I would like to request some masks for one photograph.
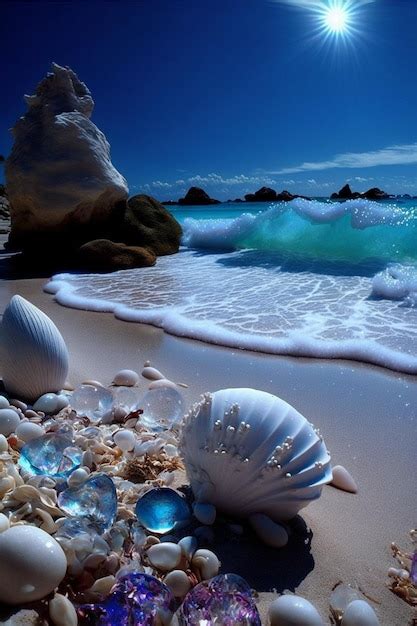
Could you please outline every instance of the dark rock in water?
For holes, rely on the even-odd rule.
[[[10,217],[10,205],[7,196],[6,189],[4,185],[0,185],[0,219],[8,220]]]
[[[354,192],[353,193],[348,183],[345,186],[341,188],[339,192],[335,192],[331,194],[330,199],[341,200],[348,200],[362,198],[373,200],[385,199],[390,197],[387,193],[383,191],[376,187],[372,188],[365,192],[361,193],[357,192]]]
[[[169,200],[167,201],[162,201],[161,205],[162,204],[167,206],[171,206],[178,205],[178,201],[175,201]]]
[[[263,187],[257,191],[253,194],[246,194],[244,199],[248,202],[266,202],[275,201],[277,197],[276,191],[267,187]]]
[[[296,194],[292,194],[286,190],[281,191],[283,192],[277,193],[274,189],[263,187],[253,194],[249,194],[245,195],[246,202],[262,202],[283,201],[285,202],[290,201],[296,198],[300,198],[310,200],[308,197]]]
[[[387,193],[383,191],[376,187],[368,190],[362,194],[361,195],[361,196],[367,198],[365,199],[373,200],[386,199],[390,197]]]
[[[142,267],[146,267],[154,265],[156,261],[156,255],[150,250],[143,247],[135,246],[128,246],[122,243],[116,243],[106,239],[98,239],[87,243],[80,247],[78,254],[78,258],[80,265],[95,271],[106,272]]]
[[[178,202],[179,205],[204,205],[219,204],[221,201],[210,198],[208,194],[202,189],[197,187],[191,187],[184,198],[180,198]]]
[[[115,234],[111,238],[129,245],[148,248],[157,256],[161,255],[172,254],[178,251],[182,232],[181,226],[162,204],[155,199],[147,195],[136,195],[129,199],[123,219]]]

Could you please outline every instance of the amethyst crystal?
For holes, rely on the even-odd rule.
[[[410,575],[410,578],[412,582],[416,587],[417,585],[417,548],[416,548],[413,555],[412,559]]]
[[[205,581],[199,584],[188,593],[178,614],[180,626],[194,626],[201,623],[207,626],[221,625],[226,626],[261,626],[260,617],[252,596],[251,589],[244,579],[234,574],[218,575],[209,581]]]
[[[167,626],[170,622],[176,607],[175,600],[168,587],[157,579],[149,575],[137,572],[132,572],[119,578],[110,595],[101,603],[80,605],[77,610],[80,626]]]

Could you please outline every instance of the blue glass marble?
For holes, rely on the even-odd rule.
[[[103,532],[112,526],[116,516],[117,510],[117,494],[113,481],[106,474],[98,474],[88,479],[83,483],[74,487],[70,487],[60,493],[58,497],[58,504],[61,509],[69,515],[76,517],[86,518],[95,524],[98,529]]]
[[[77,612],[80,626],[157,626],[169,624],[176,607],[175,599],[167,586],[154,577],[139,572],[132,572],[119,578],[111,593],[103,603],[85,604],[78,607]]]
[[[151,489],[139,499],[135,508],[135,513],[140,524],[149,531],[159,534],[164,534],[174,529],[183,527],[189,523],[191,516],[191,511],[184,497],[180,496],[176,491],[166,487]]]
[[[37,438],[30,441],[23,446],[20,453],[19,464],[22,469],[33,475],[47,475],[53,477],[67,477],[71,472],[80,467],[82,459],[82,451],[73,445],[72,440],[68,437],[62,434],[50,433]]]
[[[200,623],[209,626],[261,626],[261,620],[249,586],[241,577],[233,574],[218,575],[209,581],[204,581],[192,589],[187,595],[179,611],[178,619],[180,626],[195,626]]]

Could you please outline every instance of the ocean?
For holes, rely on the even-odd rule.
[[[61,274],[54,276],[45,288],[63,305],[97,311],[112,311],[120,319],[153,324],[172,334],[230,347],[279,354],[309,357],[358,360],[403,372],[417,373],[417,200],[392,200],[373,202],[361,199],[342,203],[321,199],[309,201],[297,199],[288,203],[254,204],[229,203],[204,207],[168,207],[184,228],[182,246],[178,254],[159,258],[154,267],[103,274]]]

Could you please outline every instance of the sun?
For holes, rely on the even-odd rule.
[[[333,33],[343,33],[346,29],[348,25],[349,17],[347,10],[342,7],[329,7],[324,16],[325,23],[329,31]]]

